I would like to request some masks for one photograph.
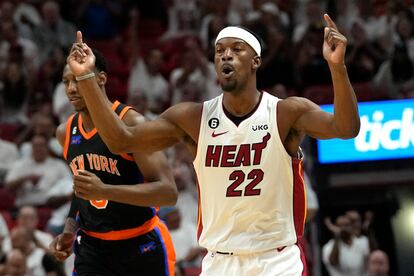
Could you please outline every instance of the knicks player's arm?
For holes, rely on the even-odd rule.
[[[135,185],[109,185],[102,182],[97,176],[90,172],[83,171],[79,171],[79,176],[74,176],[74,182],[76,195],[86,200],[97,199],[106,199],[112,201],[140,206],[154,206],[175,205],[177,199],[178,193],[174,178],[166,158],[162,152],[158,151],[157,152],[133,153],[134,159],[144,177],[145,183],[138,183]],[[125,115],[123,119],[126,126],[133,126],[145,123],[144,117],[133,110],[129,110]]]
[[[77,205],[77,199],[74,195],[71,205],[69,213],[65,223],[63,231],[57,236],[53,240],[49,246],[50,253],[57,259],[60,261],[65,261],[72,253],[73,249],[73,242],[75,238],[76,231],[78,230],[79,226],[76,220],[76,214],[78,210]]]
[[[77,195],[85,199],[102,198],[112,201],[139,206],[170,206],[176,204],[178,193],[174,178],[166,158],[162,152],[156,152],[152,153],[133,153],[134,159],[143,175],[145,182],[133,185],[113,185],[94,183],[90,180],[88,185],[97,185],[93,187],[89,186],[89,192],[85,186],[82,191],[79,182],[75,183],[76,187]],[[88,180],[84,179],[82,184],[86,184]],[[81,176],[77,176],[77,178],[84,175],[80,172]]]

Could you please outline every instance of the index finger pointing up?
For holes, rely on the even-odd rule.
[[[328,26],[329,27],[334,29],[337,30],[337,27],[333,20],[332,20],[328,14],[324,14],[324,18]]]
[[[76,42],[82,44],[83,42],[82,35],[81,31],[77,31],[77,36],[76,34],[77,38],[76,36]]]

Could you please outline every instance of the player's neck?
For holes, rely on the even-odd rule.
[[[88,132],[94,129],[95,127],[91,117],[88,110],[84,110],[81,112],[82,120],[82,126],[84,130]]]
[[[80,112],[82,117],[82,125],[85,131],[89,132],[95,128],[95,126],[93,122],[92,118],[88,110],[86,108]],[[107,99],[107,103],[111,108],[113,103],[108,100]]]
[[[239,92],[241,93],[224,92],[223,97],[223,104],[226,110],[232,114],[236,116],[243,116],[247,114],[253,110],[257,105],[260,100],[262,93],[255,89],[254,92],[249,91]]]

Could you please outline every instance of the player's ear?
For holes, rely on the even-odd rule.
[[[104,86],[106,84],[107,80],[107,74],[105,72],[101,71],[98,74],[97,81],[99,86]]]
[[[262,60],[260,56],[255,56],[252,61],[252,69],[256,71],[261,65],[262,64]]]

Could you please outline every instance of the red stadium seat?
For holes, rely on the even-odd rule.
[[[1,187],[0,190],[0,210],[4,210],[7,211],[11,210],[15,208],[15,195],[11,192],[5,188]]]
[[[20,129],[19,125],[10,123],[0,123],[0,138],[1,138],[5,140],[13,142],[17,136],[18,135],[19,127]]]
[[[357,83],[353,84],[353,87],[356,94],[359,102],[369,101],[382,100],[388,99],[388,96],[385,90],[385,89],[378,88],[374,88],[372,84],[368,82],[363,82],[365,83]]]
[[[126,82],[115,76],[109,76],[106,86],[106,91],[109,99],[113,101],[114,100],[118,100],[122,102],[125,102],[127,98],[127,87]]]
[[[11,230],[16,224],[16,223],[11,214],[9,213],[11,212],[6,211],[2,210],[4,211],[0,211],[2,216],[6,223],[9,230]]]
[[[38,216],[39,218],[39,222],[37,228],[41,230],[45,230],[47,223],[51,216],[53,210],[49,207],[37,207]]]

